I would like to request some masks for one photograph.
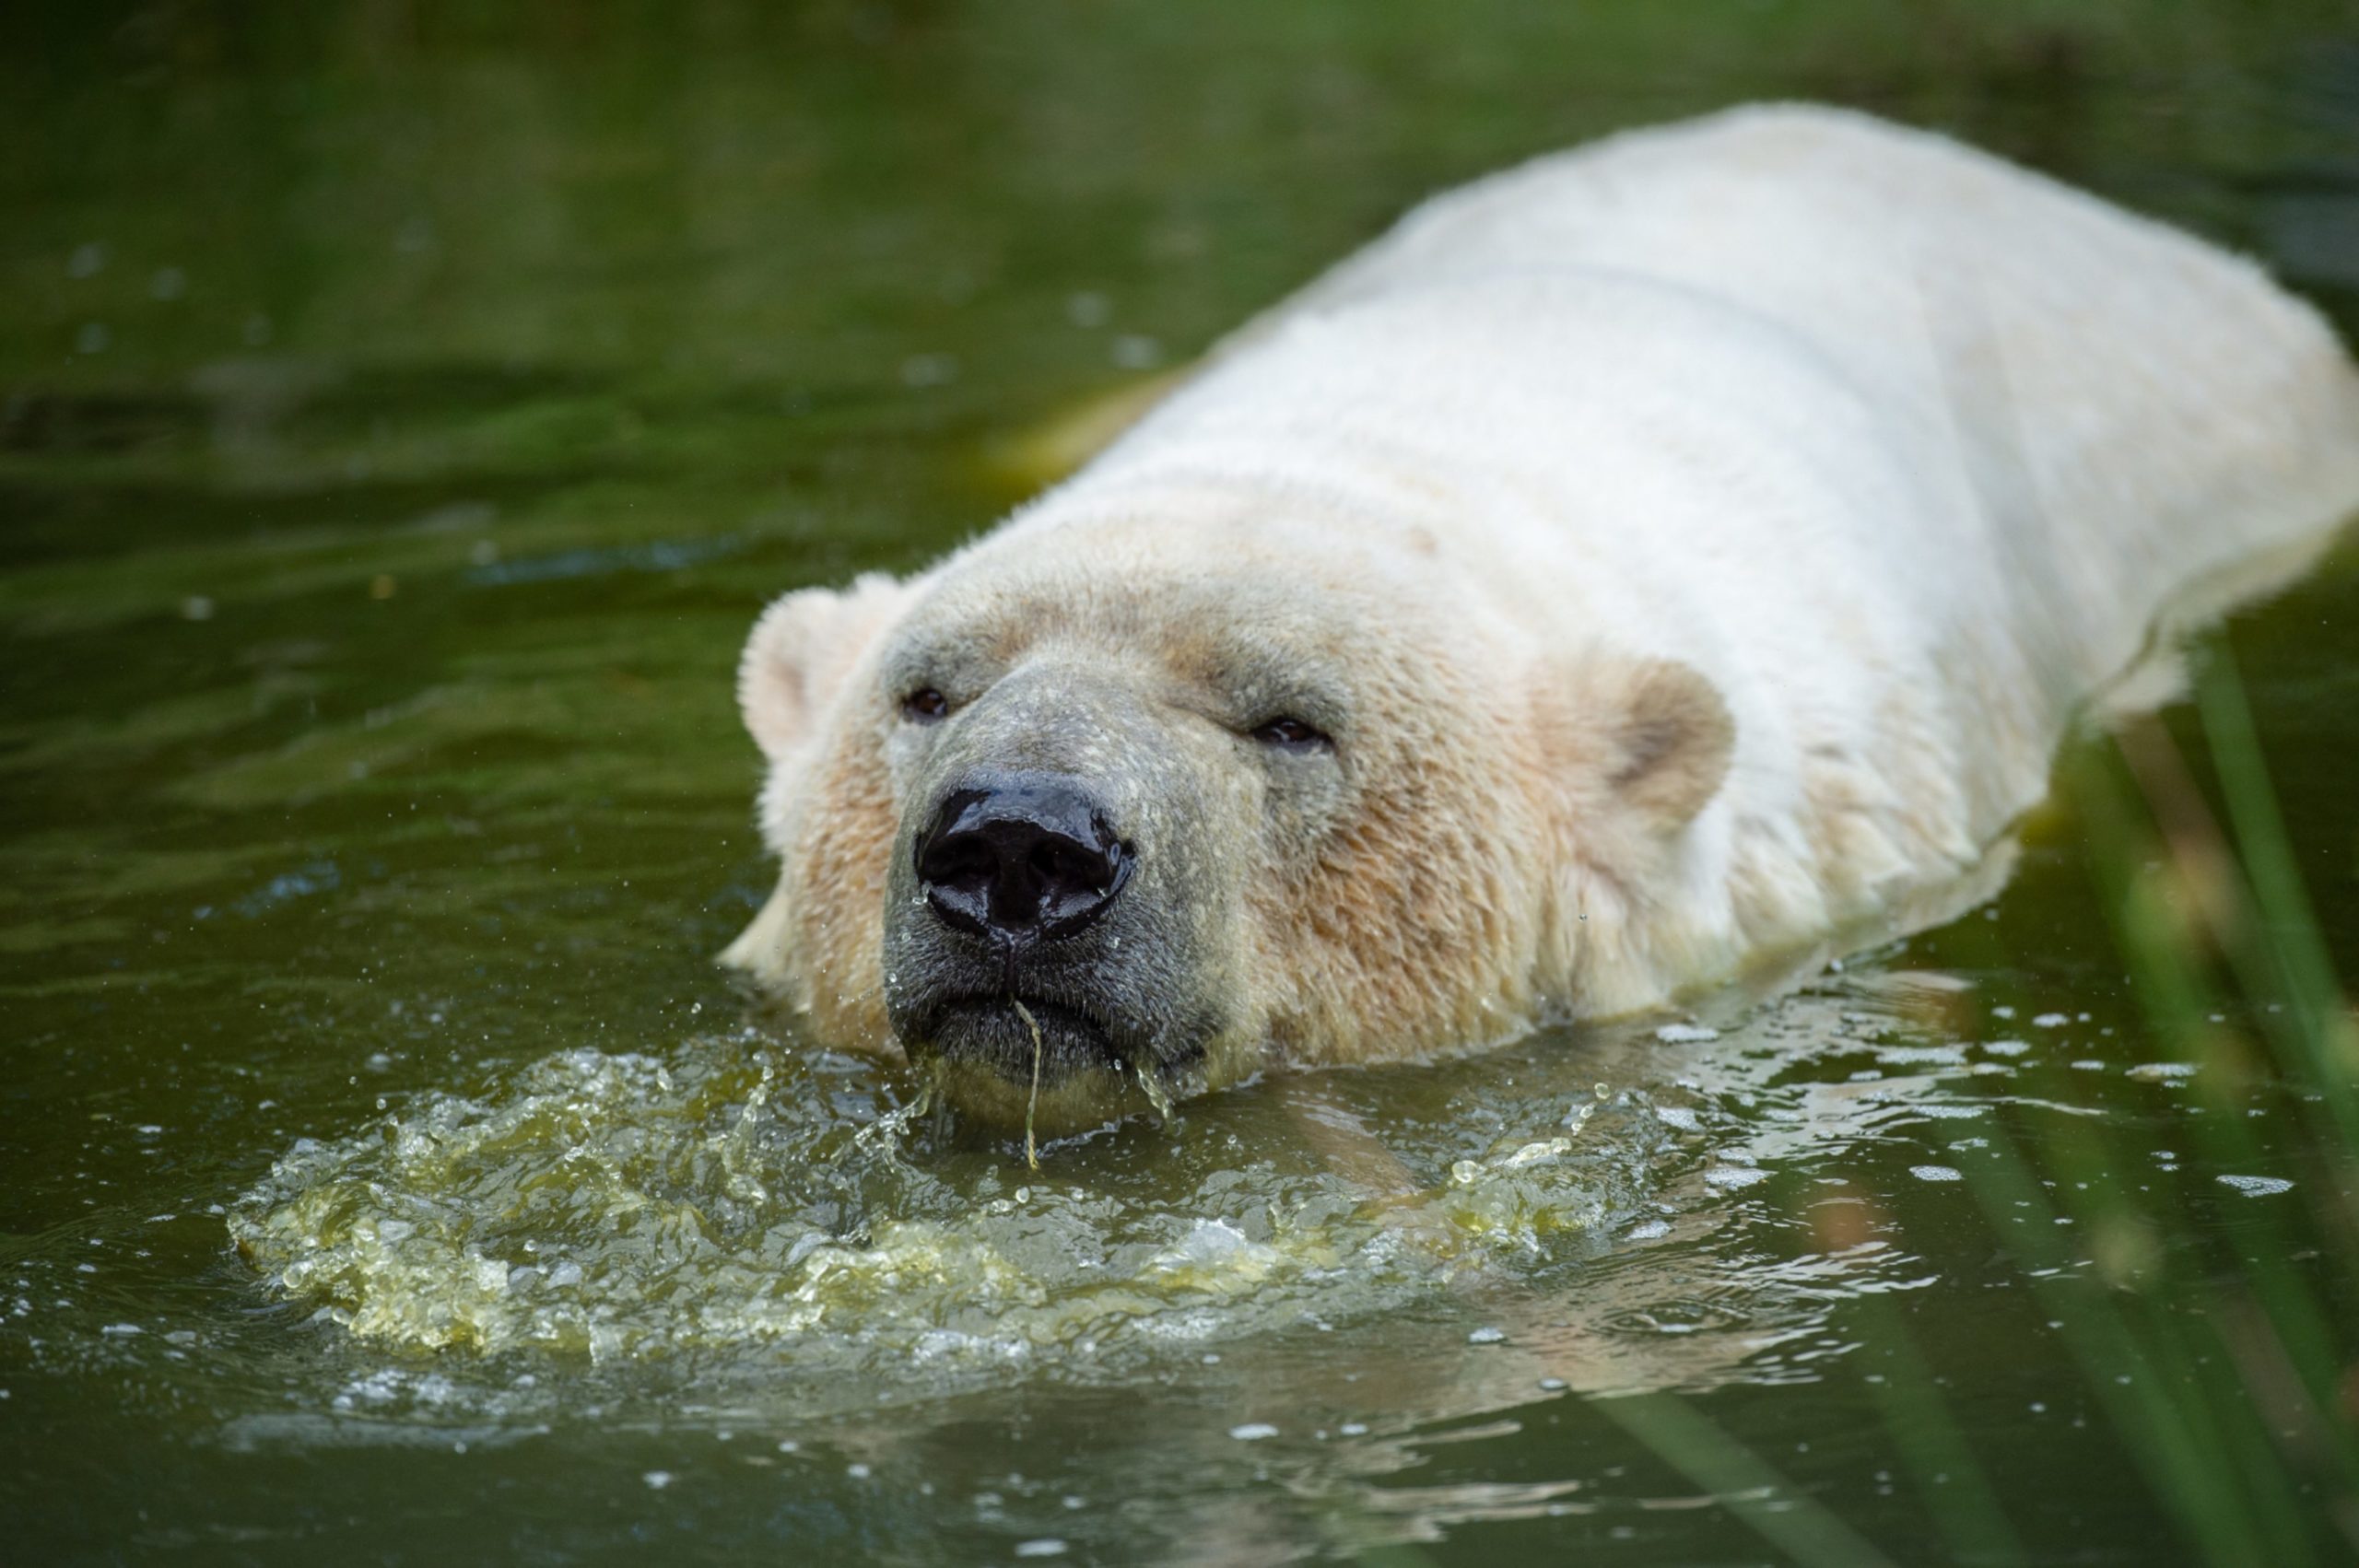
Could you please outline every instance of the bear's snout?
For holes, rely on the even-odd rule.
[[[913,868],[929,909],[945,924],[1007,948],[1061,940],[1076,933],[1105,914],[1121,894],[1135,860],[1134,850],[1110,828],[1103,804],[1075,778],[1041,771],[968,778],[946,792],[928,826],[914,842]]]
[[[1220,813],[1243,803],[1239,792],[1209,787],[1230,743],[1193,737],[1114,682],[1036,668],[1008,677],[969,709],[910,788],[889,866],[884,907],[882,998],[888,1024],[906,1051],[934,1065],[944,1092],[963,1115],[1009,1127],[1033,1120],[1050,1135],[1101,1123],[1137,1106],[1139,1094],[1179,1095],[1208,1072],[1208,1049],[1233,1029],[1235,890],[1205,846],[1234,841],[1245,824]]]

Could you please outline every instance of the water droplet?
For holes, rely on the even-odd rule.
[[[2194,1064],[2178,1062],[2140,1063],[2126,1070],[2126,1076],[2143,1082],[2174,1082],[2192,1077],[2196,1071]]]

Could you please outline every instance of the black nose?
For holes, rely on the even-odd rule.
[[[1014,774],[994,778],[987,787],[956,789],[947,795],[915,847],[915,872],[930,906],[948,925],[1012,942],[1063,938],[1089,924],[1113,903],[1128,879],[1133,857],[1109,827],[1098,804],[1074,780],[1050,774]]]

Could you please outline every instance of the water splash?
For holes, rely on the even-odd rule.
[[[1548,1037],[1453,1064],[1285,1080],[1191,1101],[1182,1119],[1150,1074],[1139,1081],[1163,1124],[1135,1118],[1042,1150],[962,1128],[933,1092],[938,1061],[910,1076],[777,1041],[753,1029],[690,1037],[660,1053],[558,1052],[473,1096],[428,1093],[343,1139],[299,1141],[229,1215],[231,1237],[271,1290],[368,1345],[499,1357],[579,1358],[639,1378],[671,1364],[708,1387],[741,1380],[803,1412],[1003,1385],[1012,1368],[1102,1386],[1183,1372],[1217,1349],[1233,1360],[1289,1333],[1378,1325],[1477,1301],[1548,1363],[1525,1370],[1597,1387],[1715,1380],[1822,1318],[1830,1280],[1704,1261],[1695,1246],[1729,1211],[1767,1201],[1773,1175],[1858,1139],[1888,1139],[1900,1099],[1939,1106],[2005,1067],[1933,1062],[1860,1094],[1856,1068],[1895,1032],[1848,993],[1798,997],[1761,1015],[1741,1041],[1663,1043],[1648,1029]],[[1638,1362],[1612,1324],[1695,1292],[1698,1268],[1717,1272],[1729,1328]],[[1827,1265],[1837,1272],[1901,1267],[1896,1252]],[[1549,1323],[1514,1321],[1515,1302],[1547,1301]],[[1576,1365],[1567,1345],[1611,1345]]]
[[[836,1059],[698,1039],[663,1057],[569,1050],[533,1064],[482,1098],[432,1094],[344,1140],[298,1143],[229,1216],[235,1244],[275,1290],[365,1340],[421,1349],[548,1352],[592,1358],[713,1356],[756,1374],[853,1372],[889,1383],[943,1387],[1006,1365],[1043,1361],[1101,1376],[1182,1347],[1384,1313],[1504,1260],[1585,1256],[1637,1217],[1670,1135],[1639,1097],[1590,1100],[1579,1140],[1554,1131],[1564,1102],[1536,1108],[1533,1133],[1448,1164],[1406,1153],[1428,1176],[1412,1195],[1378,1198],[1285,1136],[1241,1141],[1224,1120],[1272,1109],[1235,1095],[1160,1129],[1139,1122],[1061,1145],[1053,1169],[1019,1187],[999,1146],[977,1146],[931,1109],[926,1084],[903,1100],[886,1078],[851,1074]]]
[[[1168,1126],[1176,1115],[1174,1103],[1168,1090],[1152,1065],[1134,1069],[1135,1078],[1142,1092],[1156,1114],[1159,1124]]]

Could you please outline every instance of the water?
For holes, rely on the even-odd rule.
[[[1523,1042],[1479,1059],[1263,1084],[1041,1150],[1041,1165],[919,1111],[921,1082],[814,1049],[710,965],[767,890],[730,673],[755,608],[784,587],[925,560],[1021,497],[1062,413],[1184,357],[1438,184],[1605,129],[1767,95],[1829,97],[1940,124],[2265,256],[2347,326],[2359,320],[2359,29],[2333,4],[1575,11],[1321,5],[1092,15],[1035,5],[569,11],[144,12],[129,23],[45,6],[0,21],[13,137],[0,176],[0,1527],[23,1561],[736,1560],[760,1552],[979,1558],[1770,1561],[1779,1523],[1826,1515],[1902,1562],[1995,1516],[2035,1560],[2152,1563],[2201,1551],[2154,1489],[2130,1399],[2216,1375],[2229,1357],[2107,1363],[2088,1326],[2236,1323],[2250,1303],[2315,1302],[2334,1353],[2359,1359],[2341,1219],[2352,1178],[2318,1100],[2271,1064],[2287,998],[2256,982],[2167,1030],[2122,923],[2154,847],[2125,838],[2104,743],[2077,747],[2002,898],[1766,1004]],[[2349,555],[2211,645],[2236,656],[2327,963],[2359,982],[2359,859],[2343,777],[2359,732],[2359,565]],[[1687,1415],[1775,1474],[1770,1492],[1708,1482]],[[2283,1515],[2329,1527],[2334,1472],[2286,1462]],[[2197,716],[2178,708],[2167,730],[2215,800]],[[2219,1396],[2277,1409],[2262,1361]]]

